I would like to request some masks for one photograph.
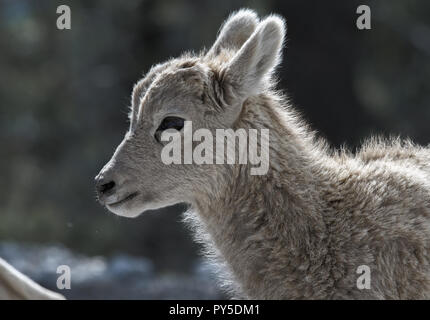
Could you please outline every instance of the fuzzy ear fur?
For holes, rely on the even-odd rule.
[[[227,95],[225,98],[230,103],[241,102],[252,95],[258,94],[265,90],[270,84],[271,75],[274,69],[279,63],[281,59],[281,52],[286,30],[284,21],[280,16],[272,15],[262,21],[254,32],[243,45],[226,67],[224,75],[224,81],[223,85]]]
[[[221,49],[226,48],[236,50],[240,49],[247,39],[251,36],[258,24],[259,20],[257,15],[254,11],[247,9],[243,9],[231,14],[227,20],[226,20],[221,28],[217,39],[212,47],[208,52],[206,56],[209,58],[216,56],[220,53]]]

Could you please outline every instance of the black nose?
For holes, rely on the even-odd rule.
[[[109,181],[111,182],[105,183],[99,186],[99,192],[105,194],[103,193],[107,193],[109,191],[114,188],[115,184],[115,182],[113,181]]]
[[[110,180],[104,179],[103,177],[100,177],[96,178],[96,189],[97,191],[99,196],[101,196],[109,194],[114,190],[116,184],[115,183],[113,180],[108,181]]]

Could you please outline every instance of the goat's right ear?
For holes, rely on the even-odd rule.
[[[206,55],[209,58],[213,57],[218,55],[223,48],[231,49],[235,50],[239,50],[245,42],[252,34],[256,28],[258,24],[259,20],[257,15],[254,11],[247,9],[242,9],[230,15],[221,28],[217,39],[211,48]]]
[[[239,103],[252,95],[259,94],[271,85],[271,76],[274,69],[280,61],[282,47],[286,31],[285,22],[280,16],[272,15],[261,22],[248,40],[247,40],[225,68],[223,73],[223,87],[226,95],[225,100],[230,104]]]

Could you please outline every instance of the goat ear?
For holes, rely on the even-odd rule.
[[[259,20],[257,15],[254,11],[247,9],[242,9],[230,15],[229,17],[224,23],[219,32],[217,39],[211,48],[208,52],[206,56],[210,58],[215,56],[220,53],[221,49],[226,48],[236,50],[240,49],[241,47],[254,31],[258,24]]]
[[[223,85],[226,92],[226,101],[232,103],[237,99],[243,101],[249,96],[261,93],[266,87],[270,85],[270,78],[274,69],[279,63],[281,59],[281,52],[286,30],[284,20],[278,16],[272,15],[262,21],[254,32],[243,45],[225,68]]]

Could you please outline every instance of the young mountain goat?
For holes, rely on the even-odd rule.
[[[399,299],[430,298],[430,149],[416,146],[409,142],[370,141],[355,155],[344,152],[330,152],[323,141],[317,140],[274,88],[272,74],[280,59],[285,30],[284,20],[274,14],[260,21],[252,10],[242,10],[230,16],[223,26],[215,43],[208,52],[197,55],[188,54],[155,66],[134,87],[129,131],[109,162],[96,178],[99,201],[111,211],[121,216],[134,217],[145,211],[183,202],[191,204],[186,219],[195,231],[197,240],[204,242],[210,255],[221,261],[229,275],[225,283],[233,286],[233,292],[240,297],[263,299]],[[159,136],[170,128],[183,138],[184,120],[192,121],[193,129],[205,128],[214,133],[219,129],[270,129],[268,171],[263,175],[250,175],[251,164],[163,164],[161,153],[166,144]],[[369,288],[360,286],[362,268],[367,271]]]

